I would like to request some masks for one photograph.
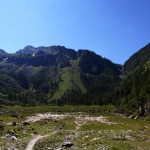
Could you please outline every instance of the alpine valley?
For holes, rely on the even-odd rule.
[[[14,54],[10,54],[0,49],[0,105],[21,105],[25,106],[48,105],[106,105],[111,104],[117,106],[121,112],[133,112],[139,109],[139,107],[144,108],[147,114],[150,114],[150,43],[133,55],[123,64],[125,65],[116,64],[109,60],[100,56],[93,52],[88,50],[79,50],[77,51],[60,46],[40,47],[26,46],[25,48],[18,51]]]

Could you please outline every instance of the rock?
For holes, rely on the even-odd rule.
[[[4,125],[0,125],[0,129],[1,131],[4,130]]]
[[[58,150],[64,150],[61,148],[57,148],[59,149],[55,149]]]
[[[15,131],[11,130],[10,130],[7,132],[11,135],[14,135],[15,133]]]
[[[11,148],[6,148],[6,150],[14,150]]]
[[[11,114],[11,117],[17,117],[15,118],[19,117],[15,114]]]
[[[12,122],[12,125],[15,126],[16,126],[16,122]]]
[[[16,126],[16,122],[7,122],[6,125],[11,126]]]
[[[68,147],[68,148],[74,145],[73,144],[73,143],[69,141],[65,141],[62,146],[64,147]]]
[[[30,125],[30,123],[28,122],[23,122],[24,127],[25,126]]]
[[[39,134],[39,133],[35,131],[34,134]]]
[[[131,119],[135,118],[135,115],[131,115],[130,117],[129,115],[129,119]]]
[[[6,134],[4,138],[7,140],[16,140],[18,139],[14,136],[9,135],[11,134]]]
[[[139,117],[144,117],[145,115],[145,109],[142,105],[139,109]]]
[[[19,131],[24,129],[23,128],[22,126],[21,126],[16,126],[15,129]]]
[[[12,136],[11,139],[13,140],[17,140],[17,137],[16,136]]]
[[[53,148],[49,147],[48,146],[47,150],[53,150]]]

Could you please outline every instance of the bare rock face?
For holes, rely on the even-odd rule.
[[[4,50],[0,49],[0,55],[6,55],[7,54]]]

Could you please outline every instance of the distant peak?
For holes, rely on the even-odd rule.
[[[5,50],[0,49],[0,54],[7,54],[7,52],[3,51]]]
[[[36,48],[31,45],[28,45],[23,48],[25,49],[34,49]]]
[[[33,54],[36,50],[37,52],[36,48],[30,45],[28,45],[22,49],[20,49],[20,50],[15,53],[17,54]]]

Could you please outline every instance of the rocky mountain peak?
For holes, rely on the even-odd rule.
[[[30,45],[27,46],[22,49],[20,49],[20,50],[15,53],[21,55],[33,54],[37,51],[36,48]]]
[[[0,55],[8,54],[4,51],[4,50],[0,49]]]

